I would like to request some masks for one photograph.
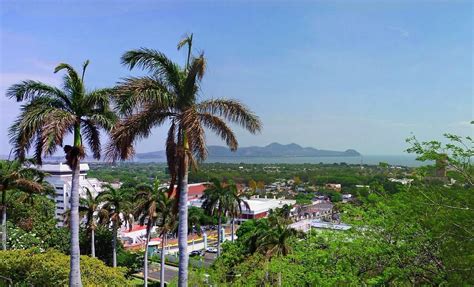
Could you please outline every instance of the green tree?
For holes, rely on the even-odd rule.
[[[2,221],[2,246],[3,250],[7,250],[7,192],[14,190],[25,192],[29,194],[36,193],[42,193],[49,187],[42,182],[43,180],[44,174],[36,169],[24,166],[20,161],[6,161],[2,160],[0,163],[0,191],[1,195]]]
[[[62,146],[67,134],[73,133],[73,144],[64,146],[67,162],[72,171],[71,198],[71,245],[70,260],[71,270],[69,282],[71,286],[81,286],[79,234],[79,183],[80,161],[85,156],[83,136],[87,142],[95,158],[100,159],[100,128],[110,131],[115,121],[115,114],[109,110],[109,90],[105,89],[86,91],[84,84],[84,76],[89,60],[83,64],[81,77],[69,64],[59,64],[55,69],[55,73],[65,69],[67,73],[64,78],[62,90],[37,81],[27,80],[12,86],[7,90],[7,96],[21,102],[26,101],[18,118],[10,128],[11,143],[14,147],[15,156],[22,161],[33,143],[37,164],[41,164],[41,156],[46,155],[52,155],[58,146]]]
[[[166,151],[169,171],[171,176],[170,193],[174,190],[175,183],[177,183],[177,195],[179,207],[179,230],[178,234],[179,256],[179,286],[187,286],[188,253],[187,248],[187,231],[188,225],[187,214],[188,176],[189,166],[206,158],[207,154],[204,128],[208,128],[222,138],[232,150],[236,150],[238,145],[236,137],[226,121],[238,124],[253,133],[259,132],[261,125],[260,120],[246,106],[235,100],[218,99],[199,101],[200,83],[205,73],[206,61],[202,53],[197,58],[191,55],[192,37],[188,38],[178,46],[188,45],[188,60],[184,69],[174,63],[163,54],[155,50],[143,48],[126,52],[122,57],[122,63],[126,65],[131,69],[138,67],[151,72],[150,76],[128,78],[117,87],[116,92],[120,110],[125,115],[125,119],[119,123],[113,132],[111,144],[108,149],[109,157],[127,159],[133,155],[133,144],[138,140],[149,136],[152,128],[164,124],[167,120],[170,124],[166,144]]]
[[[168,201],[166,193],[163,191],[167,188],[160,187],[160,181],[156,179],[155,180],[152,185],[142,185],[137,188],[138,192],[135,197],[136,205],[134,211],[134,216],[137,218],[140,225],[146,225],[146,238],[143,268],[145,286],[148,286],[148,247],[153,226],[155,226],[158,218],[160,218],[160,214]]]
[[[99,213],[100,218],[100,223],[105,224],[112,223],[112,229],[113,235],[112,239],[113,255],[113,267],[117,267],[117,230],[124,222],[126,225],[130,225],[131,217],[130,210],[131,212],[131,200],[130,196],[126,190],[122,189],[116,189],[110,185],[106,185],[102,187],[104,190],[97,196],[97,200],[103,204],[101,209]]]
[[[407,150],[408,153],[413,153],[418,155],[417,159],[421,161],[436,161],[436,168],[446,169],[450,169],[456,172],[461,178],[465,182],[470,185],[474,185],[474,169],[472,166],[471,161],[474,156],[474,140],[469,136],[464,137],[457,135],[445,133],[444,136],[448,143],[444,144],[439,141],[431,141],[419,142],[415,136],[410,137],[405,141],[411,145]]]
[[[91,193],[90,189],[85,188],[86,192],[86,197],[80,199],[80,210],[82,209],[85,218],[85,222],[87,230],[90,231],[91,239],[91,253],[92,257],[95,257],[95,231],[97,227],[97,220],[96,213],[99,212],[98,207],[100,203],[99,199]]]
[[[220,248],[222,239],[221,237],[222,221],[222,217],[226,215],[228,212],[237,213],[235,209],[240,209],[240,205],[242,202],[237,192],[237,189],[234,183],[227,184],[217,179],[212,179],[210,185],[206,189],[202,197],[203,200],[202,207],[208,214],[213,215],[217,215],[218,219],[218,233],[217,252],[217,256],[220,256],[221,252]]]
[[[157,225],[159,228],[159,234],[161,237],[161,247],[160,286],[163,287],[165,286],[165,243],[167,240],[167,235],[175,229],[178,222],[177,215],[174,211],[175,203],[176,199],[172,198],[165,192],[160,192],[160,199],[158,202],[158,207],[160,211],[160,215],[157,221]]]

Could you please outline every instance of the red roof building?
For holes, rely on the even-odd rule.
[[[191,201],[196,200],[201,198],[207,186],[205,186],[209,183],[202,182],[204,183],[200,183],[188,184],[188,201]],[[175,188],[172,195],[174,197],[176,194],[176,190],[177,186],[175,184]]]

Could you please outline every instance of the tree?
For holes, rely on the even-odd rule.
[[[222,216],[225,216],[228,212],[235,216],[241,209],[241,205],[244,201],[239,198],[236,187],[234,183],[226,184],[217,179],[213,179],[208,187],[204,192],[202,198],[203,200],[202,207],[208,214],[213,215],[217,215],[218,219],[218,243],[217,248],[218,252],[217,254],[219,257],[221,252],[220,247],[222,239],[221,236],[222,222]]]
[[[69,133],[73,133],[73,144],[64,146],[67,163],[72,171],[71,196],[71,241],[70,264],[71,268],[70,277],[70,286],[82,286],[80,271],[79,226],[79,184],[80,160],[84,158],[85,154],[83,136],[87,142],[95,159],[100,159],[101,148],[100,139],[100,127],[108,131],[113,127],[115,120],[115,115],[109,108],[109,89],[86,91],[84,84],[84,76],[89,60],[83,64],[81,77],[69,64],[62,63],[57,66],[54,71],[56,73],[62,70],[68,71],[63,80],[63,90],[59,89],[37,81],[27,80],[12,86],[7,90],[7,96],[21,102],[26,101],[27,103],[21,107],[20,115],[10,128],[11,143],[14,147],[15,156],[20,160],[24,159],[31,146],[34,144],[35,158],[40,165],[42,156],[51,155],[56,151],[57,146],[62,146],[65,139]]]
[[[230,182],[229,186],[230,192],[230,196],[228,209],[228,213],[231,217],[231,241],[234,242],[235,238],[235,218],[241,215],[242,211],[242,205],[246,207],[245,208],[249,209],[250,207],[247,201],[246,201],[241,198],[247,196],[247,195],[239,193],[239,192],[235,183],[234,182]]]
[[[257,184],[257,188],[259,192],[264,192],[265,188],[265,183],[262,181],[258,181]]]
[[[155,226],[157,220],[161,215],[163,205],[167,203],[166,193],[162,190],[167,188],[160,187],[160,180],[155,179],[152,186],[148,185],[142,185],[137,188],[138,192],[135,197],[137,204],[134,211],[134,216],[137,218],[140,225],[146,225],[146,238],[143,269],[145,286],[148,286],[148,247],[153,226]]]
[[[24,166],[20,161],[6,161],[2,160],[0,163],[0,191],[2,195],[1,199],[2,217],[2,249],[5,250],[7,249],[7,196],[7,192],[17,190],[30,194],[33,193],[42,193],[49,187],[42,182],[43,180],[44,174],[36,169]]]
[[[446,133],[443,135],[449,142],[443,145],[440,141],[431,141],[419,142],[415,135],[405,140],[411,145],[407,150],[408,153],[413,153],[418,155],[417,160],[424,161],[436,161],[436,168],[444,170],[449,169],[454,170],[461,178],[464,181],[472,187],[474,184],[474,173],[471,161],[474,156],[474,140],[469,136],[464,137],[457,135]]]
[[[251,179],[250,181],[249,179],[248,185],[250,189],[254,192],[256,192],[257,188],[257,184],[255,180]]]
[[[273,222],[269,220],[270,227],[266,233],[262,234],[258,241],[258,246],[257,251],[264,253],[267,258],[280,255],[285,256],[291,251],[291,246],[289,243],[290,238],[297,235],[297,231],[289,226],[285,223],[277,221]]]
[[[261,124],[257,116],[252,113],[246,106],[235,100],[217,99],[198,101],[198,97],[200,90],[200,83],[205,73],[206,61],[203,53],[196,57],[191,55],[192,37],[182,42],[188,45],[188,60],[184,69],[167,58],[164,54],[154,50],[143,48],[126,52],[122,57],[122,63],[130,68],[139,67],[150,72],[149,76],[127,78],[115,88],[120,111],[126,117],[114,129],[108,151],[109,157],[125,159],[130,158],[134,153],[133,144],[138,140],[149,136],[152,128],[164,124],[167,120],[170,124],[166,144],[166,152],[169,172],[171,177],[169,193],[174,192],[176,182],[179,216],[179,286],[187,286],[188,253],[187,248],[187,235],[188,221],[187,217],[188,173],[190,165],[196,166],[197,162],[204,160],[207,155],[204,127],[211,130],[224,140],[231,150],[236,150],[238,146],[237,137],[225,121],[238,124],[252,133],[260,132]]]
[[[294,179],[294,185],[297,186],[301,184],[301,178],[298,176],[294,176],[293,181]]]
[[[160,286],[164,287],[165,283],[164,275],[165,265],[165,241],[166,243],[168,233],[172,232],[176,227],[177,221],[178,223],[177,215],[174,211],[175,203],[176,199],[172,198],[165,192],[161,191],[159,194],[158,208],[161,210],[160,215],[157,220],[157,224],[159,228],[159,233],[161,237],[161,247]]]
[[[86,192],[86,197],[80,199],[80,209],[83,209],[84,216],[86,220],[85,223],[87,228],[91,233],[91,253],[92,257],[95,257],[95,231],[97,227],[97,222],[96,213],[99,211],[98,208],[100,202],[98,198],[92,194],[89,188],[85,188]]]
[[[117,267],[117,231],[120,226],[124,223],[130,226],[131,220],[130,214],[131,206],[130,201],[130,197],[126,190],[113,188],[111,185],[107,185],[103,186],[104,190],[97,196],[97,200],[104,204],[103,205],[99,213],[100,219],[100,223],[106,224],[107,223],[112,223],[113,238],[112,236],[113,258],[113,267]]]

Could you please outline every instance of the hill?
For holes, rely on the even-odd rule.
[[[293,143],[285,145],[277,143],[272,143],[263,147],[256,146],[242,147],[234,152],[230,151],[229,148],[222,146],[213,146],[215,145],[208,146],[209,157],[339,157],[360,156],[360,153],[353,149],[349,149],[345,151],[322,150],[310,147],[303,147],[297,144]],[[153,151],[155,152],[137,153],[136,158],[140,159],[161,158],[165,158],[165,151]]]

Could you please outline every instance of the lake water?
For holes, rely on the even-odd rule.
[[[380,162],[385,162],[391,165],[415,167],[429,164],[426,162],[417,161],[415,156],[409,155],[365,155],[361,157],[210,157],[205,161],[208,163],[213,163],[217,162],[226,163],[236,163],[259,164],[275,164],[279,163],[292,164],[297,164],[310,163],[314,164],[323,163],[328,164],[337,163],[358,164],[362,163],[363,164],[376,165]],[[165,162],[165,160],[163,159],[152,158],[154,159],[136,159],[135,162]]]

